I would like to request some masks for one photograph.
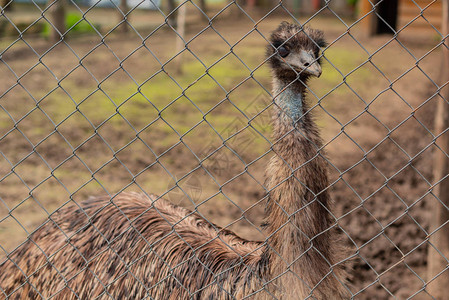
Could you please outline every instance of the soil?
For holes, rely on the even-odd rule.
[[[17,42],[2,55],[0,91],[3,96],[0,105],[0,243],[3,257],[18,245],[56,209],[92,195],[130,190],[159,193],[177,204],[197,210],[212,222],[228,228],[249,239],[264,239],[260,227],[263,214],[263,171],[269,156],[270,130],[267,126],[269,110],[254,118],[255,130],[250,129],[242,112],[251,117],[271,103],[265,89],[270,90],[270,79],[263,62],[264,37],[287,15],[277,12],[256,25],[258,30],[243,38],[255,26],[247,17],[230,20],[229,16],[216,18],[212,27],[191,41],[188,49],[202,60],[215,61],[229,52],[229,42],[237,56],[247,63],[253,74],[241,64],[239,68],[246,71],[233,77],[228,69],[219,84],[228,91],[246,77],[253,77],[229,95],[229,101],[217,104],[227,94],[219,87],[206,98],[219,97],[197,103],[203,112],[199,117],[188,101],[182,106],[171,105],[156,113],[146,102],[136,104],[138,109],[120,118],[112,106],[112,120],[100,125],[110,114],[101,115],[102,106],[89,105],[89,93],[99,87],[114,100],[128,98],[128,94],[120,94],[131,81],[130,76],[141,84],[161,69],[161,62],[166,71],[164,80],[176,75],[175,59],[168,63],[176,36],[166,27],[157,31],[144,43],[150,50],[141,47],[143,41],[135,34],[107,36],[103,44],[99,37],[85,36],[70,39],[52,49],[40,61],[29,45],[42,55],[49,49],[48,43],[35,39]],[[432,299],[425,291],[427,242],[430,208],[439,203],[428,191],[432,184],[432,154],[438,150],[433,141],[433,118],[438,97],[432,97],[437,89],[433,82],[438,78],[441,52],[436,41],[416,41],[405,35],[396,40],[389,36],[367,38],[356,25],[349,32],[339,20],[329,17],[312,19],[311,26],[323,29],[330,44],[324,70],[337,77],[325,76],[312,83],[310,96],[323,97],[314,108],[326,145],[331,179],[330,192],[335,203],[334,212],[344,242],[348,247],[349,284],[356,299],[403,299],[413,296],[417,299]],[[208,24],[200,23],[188,26],[188,37],[194,37]],[[213,126],[195,125],[205,113]],[[123,64],[125,72],[117,71],[120,61],[133,53]],[[226,139],[226,147],[219,147],[224,144],[211,127]],[[219,61],[225,63],[236,58],[231,54]],[[58,84],[60,78],[63,90],[53,91]],[[244,139],[235,134],[243,128]],[[188,52],[186,62],[195,61]],[[167,126],[175,123],[176,133]],[[81,60],[83,65],[72,71]],[[204,157],[201,168],[195,168]],[[188,128],[184,132],[178,123]]]

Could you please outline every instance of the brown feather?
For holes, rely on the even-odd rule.
[[[138,299],[146,297],[156,299],[239,299],[244,297],[260,299],[302,299],[310,296],[316,299],[343,299],[348,297],[343,266],[338,263],[343,252],[337,243],[337,237],[332,227],[335,223],[330,212],[331,204],[327,190],[328,184],[326,161],[318,131],[313,121],[306,101],[303,103],[301,120],[293,120],[276,104],[273,119],[274,130],[273,149],[275,154],[267,167],[266,186],[269,190],[266,212],[266,232],[268,237],[265,242],[247,241],[205,220],[200,216],[154,195],[147,196],[134,193],[123,193],[110,197],[91,198],[77,206],[66,207],[57,212],[21,246],[8,256],[7,260],[0,265],[0,299],[36,299],[40,297],[59,299]],[[324,43],[323,34],[318,31],[283,23],[272,35],[271,43],[289,39],[290,46],[309,50],[316,54]],[[309,77],[298,75],[283,66],[270,44],[267,49],[274,76],[273,95],[286,88],[305,99],[305,83]]]

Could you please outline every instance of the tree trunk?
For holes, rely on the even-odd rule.
[[[175,0],[167,0],[166,5],[165,13],[168,17],[167,21],[169,25],[173,26],[171,27],[176,27],[176,15],[177,13],[173,11],[176,9],[176,5]]]
[[[431,235],[429,239],[428,254],[427,280],[428,284],[427,290],[429,294],[437,299],[446,299],[449,294],[449,272],[448,268],[449,260],[449,178],[445,178],[449,173],[449,159],[447,156],[449,152],[449,132],[445,132],[449,127],[449,106],[446,101],[449,101],[449,87],[447,84],[449,80],[449,51],[447,48],[449,44],[447,37],[449,30],[449,0],[443,0],[443,19],[442,30],[443,36],[446,36],[445,46],[441,47],[443,52],[441,77],[439,85],[445,87],[440,90],[438,98],[438,105],[435,117],[435,134],[442,134],[436,139],[435,143],[441,149],[436,149],[434,160],[433,181],[437,183],[433,189],[433,195],[437,197],[440,202],[433,206],[430,222],[430,231]]]
[[[183,40],[185,37],[185,31],[186,11],[187,7],[185,6],[188,4],[183,4],[179,9],[178,15],[177,18],[177,32],[181,36],[177,38],[176,47],[176,53],[180,53],[185,48],[185,44]],[[182,74],[182,67],[184,55],[180,54],[176,59],[176,70],[177,74]]]
[[[129,21],[129,15],[127,16],[128,9],[127,0],[120,0],[120,4],[119,19],[121,21],[124,19],[128,21]],[[128,26],[127,22],[123,22],[120,26],[121,28],[121,32],[123,33],[127,33],[129,29]]]
[[[242,9],[244,9],[244,1],[242,0],[232,0],[233,4],[231,5],[230,9],[227,9],[232,18],[236,19],[240,18],[243,14]]]
[[[51,39],[53,42],[57,42],[64,38],[65,38],[64,34],[66,30],[65,21],[66,10],[65,5],[65,0],[56,0],[54,4],[52,5],[51,10],[51,21],[53,26],[52,28]],[[48,2],[50,3],[52,1],[51,0]]]
[[[203,13],[207,15],[207,7],[206,0],[200,0],[200,8],[203,12]]]
[[[13,6],[14,2],[15,1],[8,0],[1,0],[1,7],[2,7],[4,11],[12,11],[14,4]],[[9,3],[10,1],[12,2],[10,3]],[[9,4],[8,6],[8,2]]]

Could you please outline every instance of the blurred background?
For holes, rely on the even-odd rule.
[[[427,274],[427,254],[433,206],[443,207],[439,197],[430,191],[443,180],[432,175],[435,152],[445,153],[434,124],[438,103],[447,101],[441,96],[444,62],[441,57],[448,50],[444,43],[443,0],[293,0],[283,1],[261,0],[232,1],[220,0],[179,1],[171,0],[93,0],[73,1],[1,0],[0,35],[0,263],[57,209],[97,195],[134,191],[158,194],[176,204],[196,211],[212,222],[250,240],[264,240],[261,227],[264,205],[264,170],[272,153],[270,149],[271,76],[266,65],[265,48],[270,33],[283,20],[323,30],[330,45],[323,50],[323,76],[310,82],[308,96],[323,137],[330,162],[330,194],[335,203],[335,216],[342,233],[342,242],[348,247],[351,290],[357,299],[382,299],[397,298],[436,299],[425,289],[435,274]]]

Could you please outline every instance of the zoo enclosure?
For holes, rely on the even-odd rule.
[[[329,188],[337,199],[335,218],[352,253],[346,260],[352,267],[353,296],[438,298],[447,272],[447,247],[439,236],[448,221],[415,212],[438,208],[444,210],[448,207],[439,190],[447,176],[447,169],[429,168],[435,154],[436,166],[447,166],[446,116],[437,117],[439,129],[434,127],[433,116],[437,105],[442,113],[447,110],[447,75],[435,73],[429,66],[447,66],[447,58],[440,63],[440,56],[447,55],[447,28],[441,27],[434,10],[447,12],[447,3],[438,1],[400,1],[399,13],[413,15],[404,23],[392,27],[379,10],[385,1],[359,3],[360,15],[354,19],[343,17],[331,0],[309,16],[296,19],[294,3],[266,3],[261,7],[239,2],[211,3],[179,2],[163,10],[156,4],[153,11],[138,11],[136,7],[112,2],[110,11],[97,8],[99,1],[85,7],[71,1],[70,10],[78,12],[71,22],[61,16],[62,0],[42,5],[32,2],[32,22],[22,28],[16,24],[20,17],[13,1],[7,2],[1,13],[2,26],[14,33],[2,41],[1,63],[2,67],[0,154],[0,226],[2,259],[8,259],[10,253],[58,209],[102,192],[111,195],[126,190],[135,190],[159,195],[204,215],[209,221],[234,230],[249,238],[264,238],[257,217],[264,198],[263,167],[271,153],[269,111],[272,105],[268,75],[264,70],[263,48],[271,30],[283,19],[320,28],[322,22],[330,44],[322,51],[328,74],[309,87],[309,95],[315,103],[312,110],[322,118],[326,150],[329,154],[332,180]],[[374,22],[390,29],[391,36],[368,39],[364,33]],[[437,271],[426,271],[426,252],[444,260]],[[385,56],[399,54],[408,58],[395,57],[400,64],[396,70],[389,70]],[[387,105],[383,96],[396,100],[388,104],[395,113],[390,115],[376,104]],[[332,103],[343,97],[350,103],[343,112]],[[371,226],[368,238],[354,229],[362,224]],[[209,39],[220,44],[215,53],[206,51]],[[395,228],[408,233],[409,245],[405,245]],[[423,88],[423,94],[409,94],[410,84]],[[390,216],[377,208],[387,204],[395,210]],[[398,286],[397,275],[405,273],[405,289]],[[356,60],[354,65],[346,65],[340,58]],[[95,25],[97,16],[106,20],[105,25]],[[338,149],[347,144],[352,146],[340,155]],[[362,132],[367,129],[373,140],[367,140]],[[369,85],[375,86],[368,94],[362,90]],[[184,12],[186,23],[185,33],[181,29]],[[348,47],[359,49],[348,57]],[[419,85],[415,78],[424,78],[426,84]],[[120,44],[128,39],[132,42],[122,48]],[[421,142],[415,141],[411,131],[421,138]],[[232,219],[222,218],[229,210]],[[144,61],[146,72],[138,71]],[[55,42],[47,42],[51,32]],[[169,52],[177,44],[182,48]],[[367,176],[365,183],[356,181]],[[242,203],[242,195],[250,199]],[[365,120],[372,127],[363,127]],[[244,25],[238,30],[233,24]],[[391,166],[382,165],[386,160]]]

